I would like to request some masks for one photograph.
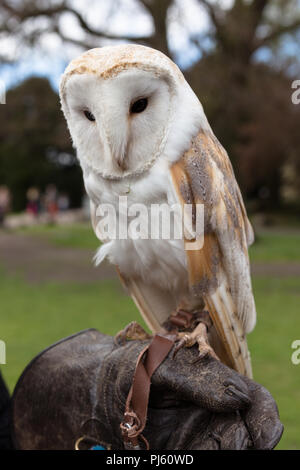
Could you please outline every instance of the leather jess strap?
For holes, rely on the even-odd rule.
[[[127,397],[124,415],[124,419],[120,426],[121,427],[124,444],[125,449],[136,450],[141,450],[140,441],[142,440],[147,450],[149,450],[149,444],[145,437],[141,434],[145,428],[147,415],[151,381],[151,377],[156,370],[166,357],[172,348],[176,337],[171,335],[165,336],[156,334],[149,345],[142,350],[138,357],[132,384]]]

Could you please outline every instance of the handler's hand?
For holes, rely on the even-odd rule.
[[[150,341],[128,341],[123,345],[117,344],[114,338],[102,334],[95,330],[89,330],[64,340],[42,353],[29,365],[20,378],[13,397],[13,422],[16,447],[23,449],[74,449],[77,440],[82,448],[88,448],[95,442],[113,449],[123,449],[123,443],[120,427],[125,407],[125,402],[132,382],[137,356]],[[143,435],[149,440],[150,449],[272,449],[280,439],[283,428],[279,420],[277,406],[269,392],[257,383],[240,375],[221,363],[209,357],[193,363],[198,355],[196,348],[180,349],[174,360],[171,353],[153,374],[147,422]]]
[[[245,449],[273,449],[279,441],[283,431],[283,427],[279,419],[277,405],[269,392],[263,387],[250,379],[246,378],[209,356],[195,363],[198,356],[197,348],[179,350],[174,360],[169,356],[161,365],[152,377],[153,381],[147,431],[147,435],[153,442],[157,439],[157,448],[174,449],[230,449],[234,450]]]

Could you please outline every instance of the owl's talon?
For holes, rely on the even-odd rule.
[[[208,345],[205,345],[208,347],[204,347],[202,343],[201,347],[201,351],[199,345],[199,352],[198,356],[192,363],[194,364],[199,362],[209,357],[209,356],[214,359],[219,361],[220,360],[212,348]]]
[[[114,338],[115,343],[118,344],[124,344],[129,340],[143,340],[150,339],[151,337],[137,322],[133,321],[134,322],[129,323],[124,329],[119,332],[118,332]]]
[[[196,363],[200,362],[205,359],[210,355],[211,355],[209,351],[207,350],[200,352],[200,351],[199,349],[199,353],[197,357],[192,362],[192,364],[196,364]]]
[[[208,341],[207,330],[206,326],[204,324],[200,324],[203,325],[202,331],[201,333],[197,335],[196,340],[198,344],[199,354],[197,360],[201,360],[208,356],[210,356],[215,359],[219,361],[219,359],[212,347],[210,345]]]
[[[180,349],[181,349],[187,344],[188,340],[188,335],[184,335],[183,337],[177,340],[178,341],[176,346],[173,352],[172,358],[174,359]]]
[[[199,354],[197,358],[192,362],[194,363],[198,362],[209,356],[219,361],[218,357],[211,346],[209,345],[207,331],[207,324],[200,322],[194,330],[190,333],[178,333],[178,342],[174,350],[172,358],[174,359],[178,351],[183,347],[190,347],[197,343],[198,345]]]
[[[207,357],[207,353],[203,354],[199,354],[191,363],[194,364],[192,365],[197,364]]]

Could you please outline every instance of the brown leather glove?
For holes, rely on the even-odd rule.
[[[123,441],[120,427],[123,417],[127,395],[131,385],[138,355],[149,341],[128,341],[123,345],[118,345],[113,337],[104,335],[96,330],[87,330],[55,344],[35,358],[27,367],[20,378],[13,396],[13,425],[15,446],[20,449],[74,449],[76,442],[79,448],[86,449],[97,443],[106,448],[123,449]],[[242,376],[211,357],[207,357],[196,363],[197,348],[181,349],[173,360],[171,352],[153,374],[148,412],[147,424],[143,434],[149,442],[151,450],[198,449],[271,449],[279,442],[283,429],[279,419],[277,406],[269,392],[258,384]]]
[[[10,418],[11,414],[10,405],[10,398],[8,390],[0,372],[0,450],[8,450],[13,448],[10,436]]]

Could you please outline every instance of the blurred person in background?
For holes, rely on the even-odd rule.
[[[0,188],[0,228],[4,226],[6,213],[7,214],[9,212],[10,208],[11,200],[11,196],[10,191],[8,187],[4,185],[1,185]]]
[[[22,1],[0,0],[1,47],[0,52],[0,71],[7,88],[6,103],[0,107],[0,184],[8,186],[13,196],[10,210],[19,213],[27,206],[26,193],[30,185],[45,189],[49,182],[54,182],[61,192],[69,195],[71,208],[81,207],[89,220],[89,203],[85,196],[81,173],[60,107],[57,93],[61,73],[68,62],[85,50],[100,46],[130,42],[146,45],[164,52],[179,65],[189,83],[199,98],[215,134],[228,152],[256,231],[256,242],[250,252],[258,311],[262,313],[256,330],[250,338],[256,378],[275,394],[286,430],[280,448],[300,449],[299,434],[300,413],[299,398],[300,380],[299,367],[291,362],[288,351],[300,330],[299,301],[300,258],[299,242],[300,226],[300,104],[299,98],[300,68],[300,0],[120,0],[116,2],[94,0],[90,3],[67,0]],[[15,315],[3,315],[0,335],[9,337],[10,331],[14,331],[17,338],[24,334],[24,305],[32,303],[25,288],[24,295],[15,307]],[[10,274],[1,263],[2,311],[6,311],[4,302],[6,295],[9,308],[12,303]],[[95,297],[95,311],[106,305],[106,291],[103,287],[103,299]],[[64,312],[65,323],[74,327],[74,307],[69,314]],[[41,194],[41,222],[49,218]],[[119,311],[111,330],[119,328],[124,318]],[[11,376],[17,379],[18,371],[12,363],[9,367]],[[15,263],[18,251],[10,250],[11,266]],[[80,312],[85,298],[84,289],[77,305]],[[3,232],[0,247],[6,257]],[[25,354],[18,344],[20,362]],[[18,282],[15,287],[18,297],[22,295]],[[52,310],[58,312],[62,305],[60,301]],[[55,201],[49,207],[56,216]],[[38,352],[40,334],[36,334],[37,342],[35,347]],[[111,314],[114,310],[114,303],[108,303]],[[46,285],[44,295],[50,295]]]
[[[58,198],[57,189],[55,185],[53,184],[48,184],[46,188],[44,196],[44,205],[47,215],[49,224],[55,224],[56,222],[56,218],[58,210]]]
[[[40,193],[39,189],[35,187],[30,187],[32,188],[29,188],[26,194],[27,199],[26,212],[31,215],[34,219],[37,218],[40,212]]]
[[[57,202],[58,210],[61,211],[66,211],[69,209],[70,205],[70,201],[69,197],[67,193],[62,193],[60,194],[59,194]]]

